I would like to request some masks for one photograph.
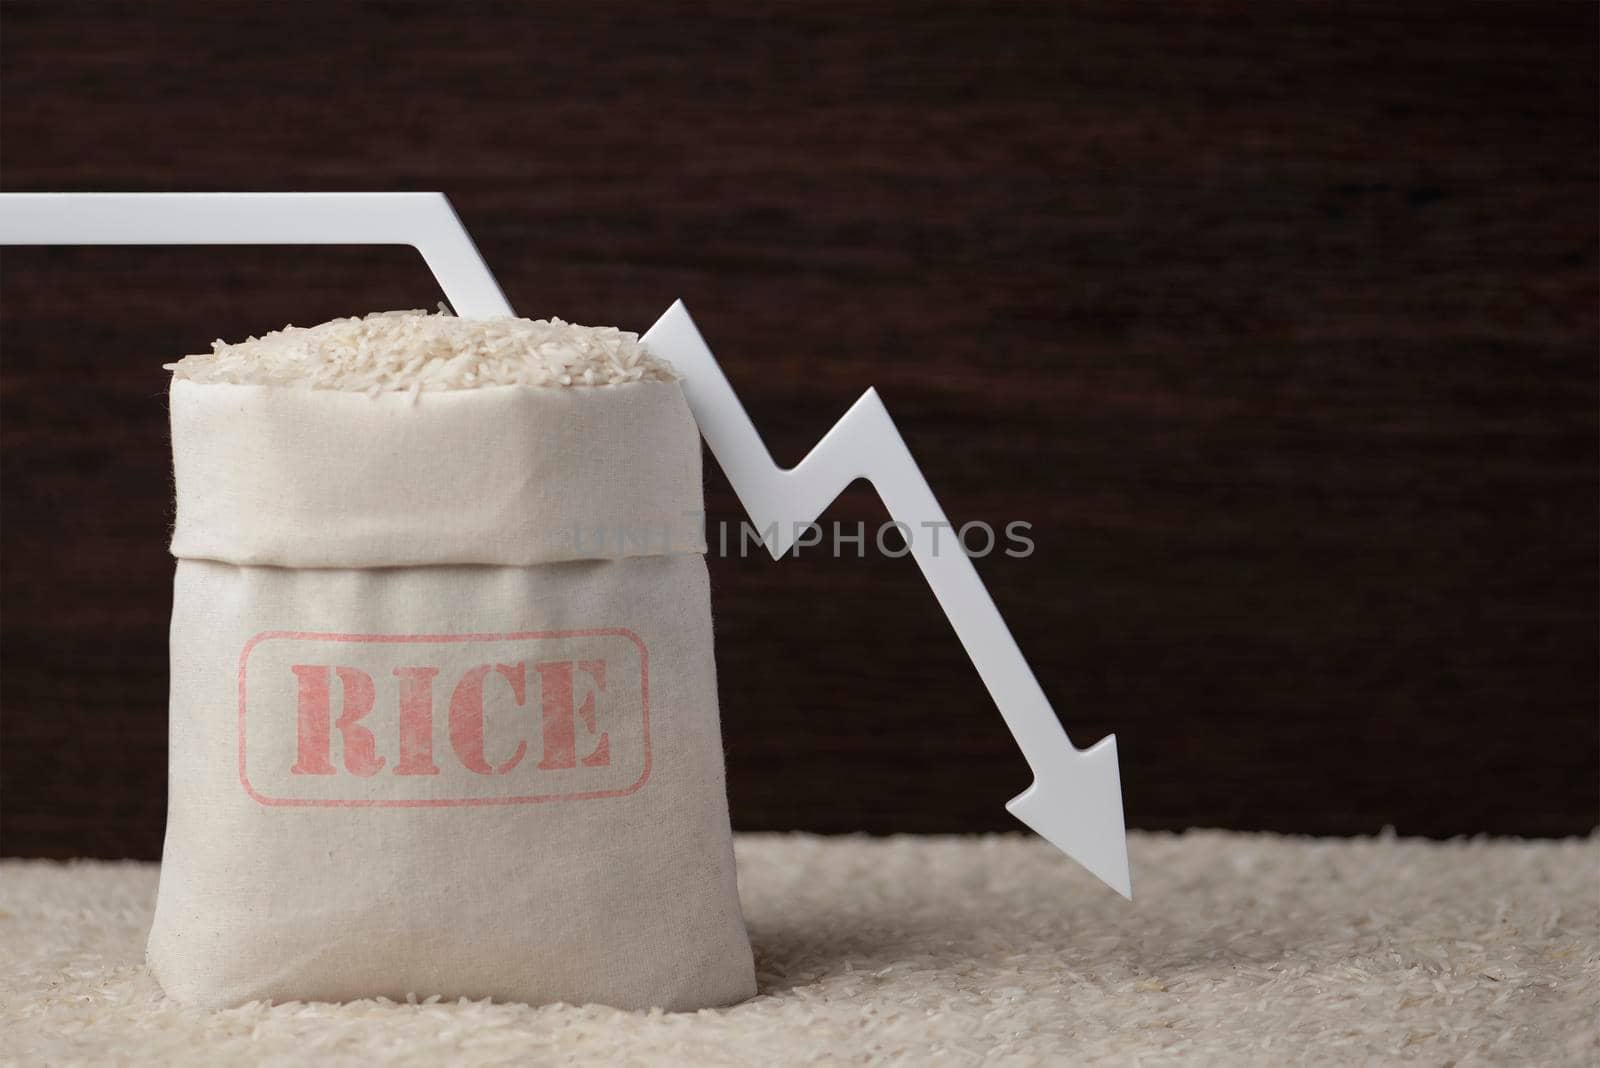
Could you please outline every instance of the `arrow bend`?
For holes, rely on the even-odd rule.
[[[417,247],[458,314],[476,319],[512,315],[512,310],[447,199],[440,193],[0,194],[0,244],[51,245],[130,244],[405,244]],[[680,300],[643,337],[648,346],[684,374],[684,391],[705,439],[752,521],[763,531],[775,525],[777,534],[767,545],[775,560],[790,548],[800,527],[813,521],[857,477],[871,482],[893,519],[915,530],[949,523],[876,391],[869,388],[795,469],[776,466],[732,388]],[[1132,897],[1115,738],[1110,735],[1084,751],[1074,748],[972,564],[964,552],[935,553],[930,539],[908,538],[913,556],[1034,773],[1033,785],[1006,804],[1012,814],[1125,897]]]

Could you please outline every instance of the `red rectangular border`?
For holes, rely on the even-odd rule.
[[[515,632],[500,634],[400,635],[281,631],[264,631],[249,639],[240,656],[238,675],[239,696],[238,717],[238,775],[245,792],[260,805],[272,806],[317,807],[382,807],[399,808],[488,806],[583,800],[629,796],[642,788],[652,773],[648,648],[639,636],[627,628],[599,628],[579,630]],[[615,790],[509,797],[418,800],[274,798],[258,793],[248,779],[246,757],[247,662],[251,652],[261,643],[277,639],[361,643],[404,643],[427,644],[593,637],[617,636],[627,638],[637,646],[640,656],[644,767],[640,778],[629,787]]]

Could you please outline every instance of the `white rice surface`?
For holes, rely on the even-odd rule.
[[[157,886],[156,864],[0,860],[0,1065],[264,1065],[371,1066],[654,1065],[1156,1066],[1597,1065],[1600,1057],[1600,837],[1569,841],[1324,839],[1205,832],[1129,834],[1136,900],[1127,903],[1038,838],[736,836],[740,892],[756,955],[759,995],[738,1006],[692,1013],[626,1012],[599,1006],[529,1006],[418,995],[414,1002],[259,1003],[216,1012],[185,1008],[165,998],[144,966],[144,946]],[[617,902],[642,910],[660,905],[618,887]]]
[[[607,387],[642,381],[675,381],[678,377],[669,364],[650,355],[634,333],[611,327],[585,327],[558,319],[538,320],[511,318],[477,320],[413,310],[372,313],[364,317],[336,319],[313,327],[288,327],[236,343],[215,340],[210,353],[191,355],[165,367],[178,379],[208,384],[266,385],[366,393],[460,390],[502,385],[542,388]]]

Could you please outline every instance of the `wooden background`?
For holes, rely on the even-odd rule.
[[[5,190],[447,190],[518,310],[643,329],[676,297],[685,297],[781,461],[797,460],[866,386],[877,385],[954,520],[1031,521],[1038,553],[979,567],[1077,743],[1118,733],[1129,822],[1141,827],[1223,826],[1317,833],[1580,834],[1596,826],[1600,781],[1597,705],[1597,6],[1589,4],[834,5],[659,5],[230,4],[0,4],[0,180]],[[162,362],[225,338],[379,308],[431,306],[439,296],[415,254],[395,249],[6,249],[0,283],[3,717],[0,847],[8,854],[158,856],[164,817],[168,481]],[[968,831],[1012,826],[1001,805],[1029,783],[1028,771],[910,560],[712,561],[734,822],[745,829]],[[829,514],[849,522],[884,518],[871,492],[853,489]],[[707,486],[715,515],[738,515],[716,471]]]

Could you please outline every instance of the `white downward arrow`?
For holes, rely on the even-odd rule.
[[[482,319],[513,313],[445,196],[435,193],[166,194],[0,194],[0,244],[55,245],[130,244],[406,244],[418,248],[458,314]],[[757,528],[778,530],[768,548],[777,559],[792,546],[798,526],[811,522],[857,477],[870,480],[893,518],[916,531],[948,522],[878,395],[870,388],[795,469],[778,469],[684,306],[678,301],[644,337],[651,348],[682,371],[687,399],[711,450]],[[1006,806],[1015,816],[1124,896],[1132,897],[1114,735],[1082,751],[1072,745],[969,559],[960,551],[935,552],[930,538],[911,537],[911,552],[1034,772],[1035,782]]]
[[[778,468],[683,304],[679,300],[643,336],[648,349],[672,363],[684,377],[684,389],[703,436],[757,529],[777,531],[767,545],[775,560],[791,548],[800,528],[814,520],[857,477],[870,481],[893,519],[917,532],[950,525],[876,391],[870,388],[794,469]],[[1115,737],[1111,735],[1084,751],[1074,748],[967,555],[956,550],[937,551],[932,538],[908,537],[912,554],[1033,771],[1035,782],[1006,805],[1011,813],[1125,897],[1132,897]]]

